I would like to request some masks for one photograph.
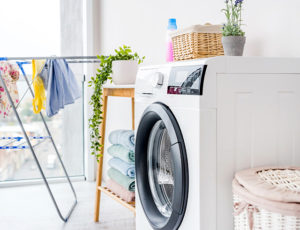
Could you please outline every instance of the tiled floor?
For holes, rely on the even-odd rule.
[[[73,182],[78,198],[78,204],[73,214],[67,223],[63,223],[59,218],[47,192],[44,185],[39,185],[22,187],[4,188],[0,188],[0,230],[62,230],[93,230],[97,229],[114,230],[122,229],[123,230],[135,230],[135,222],[134,215],[124,207],[109,198],[104,194],[102,194],[100,216],[100,223],[93,223],[95,188],[95,184],[87,182]],[[61,208],[65,208],[63,204],[71,204],[72,199],[66,185],[62,184],[56,184],[51,186],[57,195]]]

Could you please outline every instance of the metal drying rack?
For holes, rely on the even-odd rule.
[[[37,60],[46,59],[65,59],[69,63],[77,63],[81,64],[86,63],[98,63],[101,61],[95,56],[62,56],[58,57],[54,56],[44,57],[10,57],[0,58],[0,60],[5,61],[13,60],[14,61],[23,61],[18,63],[22,72],[23,76],[28,87],[24,94],[21,98],[20,102],[16,106],[14,103],[0,71],[0,81],[2,84],[7,95],[8,99],[23,133],[24,137],[4,137],[0,138],[1,141],[5,139],[11,141],[0,149],[30,149],[31,152],[43,179],[52,201],[55,207],[60,218],[65,222],[67,222],[77,204],[77,198],[76,193],[70,179],[60,155],[47,124],[42,113],[39,113],[42,121],[45,127],[48,136],[40,137],[36,137],[28,136],[26,132],[25,128],[19,114],[17,108],[28,91],[31,93],[32,97],[34,97],[34,93],[31,86],[32,82],[30,83],[21,65],[19,64],[30,64],[33,59]],[[40,163],[35,152],[34,147],[39,144],[46,139],[50,139],[63,170],[71,189],[74,196],[74,202],[72,206],[65,217],[62,214],[58,206],[51,189],[49,185]],[[8,146],[10,144],[23,139],[25,139],[27,145],[20,144],[16,146]],[[41,140],[36,145],[32,145],[31,141],[32,139],[37,140]]]

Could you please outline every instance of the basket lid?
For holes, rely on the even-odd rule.
[[[256,196],[269,200],[288,203],[300,203],[300,167],[261,167],[259,168],[254,168],[241,171],[236,173],[235,178],[239,184],[243,186],[247,191]]]
[[[181,30],[173,31],[175,32],[170,33],[171,37],[179,36],[179,35],[191,33],[222,33],[222,25],[212,25],[208,23],[207,23],[203,25],[195,25],[185,28]]]

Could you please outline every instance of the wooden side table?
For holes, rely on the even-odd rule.
[[[135,202],[131,202],[129,203],[125,201],[118,196],[106,187],[101,186],[102,182],[103,160],[104,154],[105,132],[106,125],[107,107],[108,97],[111,96],[123,97],[127,97],[131,98],[132,108],[132,128],[134,131],[134,86],[130,85],[131,86],[122,86],[116,87],[112,86],[104,87],[103,90],[103,118],[100,129],[101,136],[100,143],[102,146],[100,153],[103,156],[99,160],[97,173],[96,186],[96,193],[95,208],[94,221],[98,223],[99,219],[100,204],[101,192],[106,194],[113,199],[121,204],[126,207],[135,214]]]

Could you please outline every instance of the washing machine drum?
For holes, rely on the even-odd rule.
[[[186,207],[188,195],[188,165],[185,147],[180,128],[174,116],[167,106],[159,103],[154,103],[147,108],[142,117],[138,129],[136,137],[136,174],[137,186],[139,197],[147,219],[154,229],[165,230],[178,229],[183,219]]]

